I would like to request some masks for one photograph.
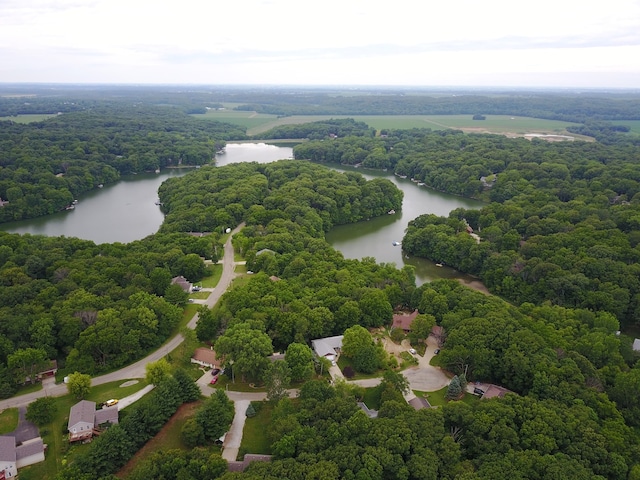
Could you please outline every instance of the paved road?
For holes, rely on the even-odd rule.
[[[92,386],[134,378],[146,378],[146,365],[162,358],[179,346],[185,340],[181,334],[177,334],[157,350],[146,357],[122,369],[92,379]],[[204,303],[211,308],[217,302],[236,276],[233,247],[231,241],[233,234],[237,233],[245,224],[241,223],[233,230],[224,246],[223,271],[219,283]],[[68,393],[66,384],[46,384],[38,391],[0,401],[0,411],[8,408],[25,406],[38,398],[46,396],[62,396]],[[188,327],[194,329],[198,319],[197,313],[188,323]]]

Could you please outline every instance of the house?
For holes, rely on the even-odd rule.
[[[107,407],[100,410],[96,411],[96,403],[91,401],[83,400],[71,406],[68,424],[69,438],[70,442],[91,439],[101,425],[108,423],[114,424],[118,423],[118,406]]]
[[[392,324],[392,328],[398,328],[404,330],[405,334],[410,332],[411,328],[411,324],[418,314],[418,310],[417,309],[410,314],[403,313],[395,314],[393,316]]]
[[[204,367],[211,368],[220,368],[220,360],[216,356],[215,351],[209,348],[203,347],[198,347],[195,351],[191,359],[191,363],[199,364]]]
[[[513,392],[503,387],[497,386],[498,385],[489,384],[484,391],[484,393],[481,398],[483,399],[496,398],[502,398],[508,393],[513,393]]]
[[[638,352],[640,352],[640,340],[639,338],[635,338],[632,347],[633,351]]]
[[[41,462],[45,460],[44,452],[45,448],[42,438],[38,437],[28,440],[19,445],[16,445],[15,437],[9,436],[0,436],[0,479],[13,478],[17,476],[19,468]]]
[[[58,369],[57,362],[56,360],[51,360],[49,365],[42,371],[37,374],[37,379],[42,380],[43,378],[52,377],[56,374]]]
[[[270,462],[272,457],[271,455],[259,454],[245,454],[242,461],[236,461],[228,462],[228,470],[232,472],[242,472],[253,462]]]
[[[15,437],[7,436],[0,436],[0,471],[5,478],[14,478],[17,474]]]
[[[171,281],[171,284],[179,285],[183,290],[184,291],[188,293],[191,293],[192,289],[192,284],[183,276],[176,276],[178,277],[174,277]]]
[[[324,357],[331,361],[335,360],[339,353],[342,346],[343,334],[338,336],[329,337],[318,339],[312,340],[312,344],[314,352],[320,357]]]
[[[426,408],[431,408],[431,406],[427,399],[423,397],[419,397],[417,396],[412,399],[408,401],[408,404],[414,408],[416,410],[420,410]]]

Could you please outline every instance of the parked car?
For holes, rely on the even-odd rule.
[[[216,376],[220,373],[220,369],[218,368],[213,368],[211,371],[211,375],[215,377]]]
[[[110,399],[103,403],[103,406],[108,407],[113,406],[117,404],[119,400],[117,399]]]
[[[440,353],[440,349],[436,349],[434,352],[435,355],[436,353],[436,355]]]
[[[475,387],[474,390],[474,394],[479,395],[484,395],[485,391],[477,387]]]
[[[213,385],[217,382],[218,378],[217,374],[216,376],[215,376],[211,379],[210,384]]]
[[[409,353],[413,354],[414,356],[417,353],[415,349],[411,348],[410,350],[409,348]]]
[[[201,290],[203,288],[199,286],[193,286],[192,289],[193,292],[197,292]]]

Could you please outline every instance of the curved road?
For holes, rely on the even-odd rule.
[[[154,362],[165,356],[179,346],[185,340],[181,334],[177,334],[158,349],[146,357],[124,368],[92,379],[92,386],[99,385],[106,383],[134,378],[146,378],[146,364]],[[244,223],[240,223],[231,233],[224,246],[224,253],[222,262],[223,270],[219,283],[203,303],[210,307],[214,306],[229,287],[232,281],[236,276],[235,270],[234,251],[231,241],[234,234],[244,227]],[[68,393],[66,384],[51,384],[47,383],[38,391],[0,401],[0,411],[7,408],[24,406],[41,397],[48,396],[62,396]],[[188,323],[189,328],[194,329],[197,323],[198,313]]]

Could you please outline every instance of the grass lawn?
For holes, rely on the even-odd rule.
[[[57,413],[53,422],[40,428],[41,435],[44,442],[48,447],[44,462],[39,463],[20,469],[20,480],[53,480],[61,467],[69,461],[73,460],[78,454],[88,449],[90,445],[69,445],[66,435],[66,428],[68,421],[69,409],[79,400],[69,395],[56,398]],[[136,384],[126,387],[120,387],[125,381],[120,381],[92,387],[90,393],[86,399],[100,403],[110,398],[122,398],[136,392],[148,384],[143,379]]]
[[[347,366],[351,366],[351,367],[355,373],[355,375],[347,380],[359,380],[373,378],[377,378],[382,377],[385,371],[384,369],[379,369],[372,373],[368,374],[358,372],[354,369],[351,360],[343,356],[340,356],[338,360],[337,364],[342,372]]]
[[[202,287],[209,288],[215,288],[218,284],[222,274],[222,265],[215,264],[207,266],[207,277],[203,278],[199,283]]]
[[[271,454],[270,443],[266,435],[271,420],[271,416],[273,409],[273,405],[263,401],[255,417],[247,418],[244,428],[242,441],[239,451],[239,459],[244,453],[261,454]]]
[[[241,382],[236,376],[235,382],[224,374],[220,374],[218,377],[218,381],[213,385],[209,385],[210,388],[219,388],[231,391],[242,392],[253,392],[253,393],[266,391],[264,385],[256,385],[252,383],[246,382]]]
[[[0,413],[0,435],[4,435],[13,431],[14,431],[17,426],[18,422],[18,408],[8,408]]]

